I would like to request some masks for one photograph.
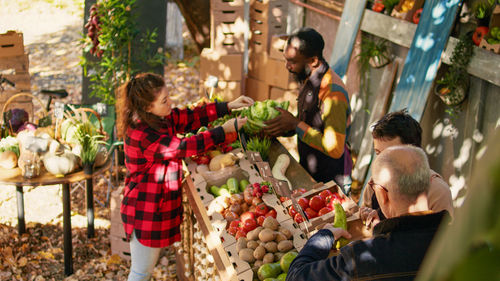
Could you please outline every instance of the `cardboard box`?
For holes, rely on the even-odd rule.
[[[18,33],[14,31],[8,31],[8,32],[4,34],[0,34],[0,57],[6,57],[23,55],[24,53],[23,35],[22,33]]]
[[[269,99],[269,85],[265,82],[252,77],[247,77],[246,81],[245,94],[255,100],[260,100],[260,101],[264,100]]]
[[[297,114],[297,100],[299,92],[299,90],[298,89],[290,90],[283,89],[276,87],[272,87],[271,86],[270,91],[269,99],[275,100],[281,102],[285,101],[289,101],[290,103],[289,109],[287,110],[293,114]]]
[[[205,48],[202,52],[200,56],[200,80],[206,80],[210,75],[218,77],[222,81],[239,81],[243,80],[243,54],[229,54],[225,55],[216,50]]]
[[[210,9],[215,11],[216,10],[227,10],[237,8],[243,8],[244,6],[244,0],[210,0]]]
[[[244,20],[244,13],[243,9],[234,9],[232,10],[225,10],[211,11],[211,48],[217,50],[222,54],[226,54],[243,53],[245,43],[244,36],[245,32],[248,28]]]
[[[218,81],[218,87],[214,89],[214,93],[220,96],[225,100],[223,101],[231,101],[242,95],[242,90],[243,88],[242,81]],[[200,89],[203,89],[205,81],[201,80],[200,83]]]
[[[283,54],[286,43],[288,36],[286,35],[275,35],[271,37],[271,38],[269,46],[269,57],[273,59],[284,61],[285,61]]]
[[[288,5],[287,1],[264,1],[254,0],[250,2],[250,17],[263,22],[269,22],[273,24],[280,24],[286,26],[286,20],[288,8],[287,9]]]
[[[249,53],[248,74],[250,76],[266,82],[270,85],[278,87],[284,89],[295,89],[299,87],[298,83],[294,79],[293,75],[286,69],[284,61],[271,58],[265,53]]]

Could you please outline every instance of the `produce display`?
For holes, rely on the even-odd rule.
[[[250,264],[254,273],[258,276],[259,280],[264,280],[267,278],[278,278],[281,274],[281,278],[286,278],[286,274],[293,259],[297,256],[297,252],[293,251],[292,232],[288,229],[280,226],[277,220],[271,216],[267,216],[264,220],[261,226],[255,228],[248,232],[246,236],[239,237],[237,241],[237,248],[239,257],[244,261]]]
[[[318,217],[328,214],[335,210],[335,203],[342,203],[346,200],[338,193],[325,189],[317,194],[307,197],[301,197],[297,199],[297,202],[309,220]],[[295,208],[294,206],[290,205],[288,209],[289,215],[293,218],[296,223],[302,223],[305,219]],[[297,190],[291,195],[297,197],[301,196],[306,190]],[[283,202],[289,199],[284,197],[279,200]]]

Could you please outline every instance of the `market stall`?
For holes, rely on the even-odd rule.
[[[350,230],[355,230],[357,238],[370,235],[355,215],[358,207],[350,198],[346,197],[334,182],[318,183],[291,157],[283,145],[275,139],[270,146],[268,160],[264,162],[259,153],[237,149],[227,153],[234,156],[234,164],[219,170],[219,179],[203,169],[203,164],[198,164],[190,158],[185,160],[189,173],[186,178],[184,185],[186,196],[184,222],[182,228],[183,240],[177,250],[177,276],[182,280],[251,280],[275,277],[286,278],[287,267],[312,234],[326,222],[334,223],[335,211],[327,207],[328,203],[321,201],[316,209],[326,209],[319,213],[301,204],[317,200],[321,196],[334,195],[335,199],[330,198],[332,206],[336,203],[340,204],[349,224]],[[281,155],[286,155],[290,161],[282,174],[290,181],[291,189],[285,180],[277,180],[273,175],[272,171]],[[229,192],[223,191],[225,184],[232,185],[231,180],[236,178],[237,187],[228,186]],[[216,184],[223,186],[218,190]],[[230,168],[229,172],[221,171]]]

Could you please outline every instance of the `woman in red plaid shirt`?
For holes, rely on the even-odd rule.
[[[181,240],[179,227],[182,219],[181,197],[182,163],[183,158],[205,152],[218,144],[232,142],[236,139],[234,118],[222,125],[188,138],[177,137],[177,134],[193,131],[226,114],[231,110],[251,105],[254,101],[248,97],[242,96],[229,103],[213,103],[197,107],[192,110],[171,108],[171,102],[163,78],[157,74],[145,73],[134,77],[119,89],[119,98],[117,104],[118,120],[117,124],[120,135],[124,137],[125,162],[128,172],[125,182],[124,196],[121,207],[121,213],[125,231],[130,242],[132,264],[128,280],[149,280],[162,248]],[[247,120],[239,118],[237,124],[240,129]]]

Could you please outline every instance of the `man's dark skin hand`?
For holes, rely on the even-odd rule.
[[[267,126],[263,128],[264,133],[272,137],[280,136],[287,132],[295,129],[300,121],[294,116],[289,112],[283,109],[276,107],[276,109],[281,112],[276,118],[266,121],[265,123]]]

